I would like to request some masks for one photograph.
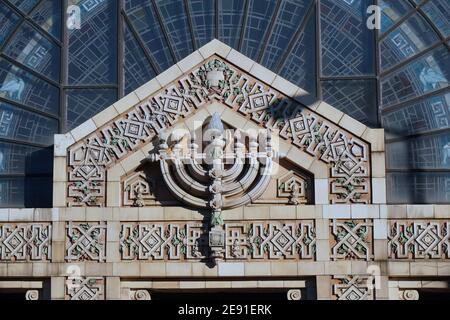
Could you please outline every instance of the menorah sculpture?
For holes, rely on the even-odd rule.
[[[234,142],[232,148],[226,148],[226,132],[219,114],[214,113],[203,135],[203,152],[199,152],[194,133],[190,133],[190,142],[187,148],[183,149],[182,142],[184,136],[173,137],[174,143],[170,148],[168,143],[169,135],[163,131],[159,133],[159,149],[147,157],[148,161],[154,162],[159,161],[161,173],[168,188],[177,199],[193,207],[203,209],[209,209],[211,214],[209,235],[210,257],[214,260],[223,258],[225,233],[223,226],[222,210],[242,206],[259,198],[265,190],[271,179],[274,158],[281,156],[272,149],[272,139],[270,130],[264,130],[259,134],[255,132],[248,132],[248,145],[242,142],[243,138],[240,130],[236,130],[233,138]]]

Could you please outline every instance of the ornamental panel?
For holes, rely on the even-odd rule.
[[[0,261],[3,262],[36,261],[47,261],[51,259],[51,239],[52,231],[51,224],[47,223],[9,223],[7,224],[0,224]]]
[[[366,260],[368,261],[373,259],[373,223],[371,219],[361,220],[337,220],[335,219],[330,222],[331,228],[331,234],[330,238],[332,242],[331,247],[331,253],[330,257],[334,260]]]
[[[313,260],[315,256],[315,247],[316,235],[313,221],[307,220],[300,221],[268,222],[256,222],[225,223],[225,236],[223,244],[226,260],[241,260],[254,259],[269,260],[292,259],[306,259]],[[187,260],[194,259],[198,260],[210,257],[211,251],[208,245],[208,227],[201,223],[164,223],[122,223],[120,238],[120,250],[122,260]]]
[[[388,255],[390,259],[450,259],[450,221],[434,220],[427,221],[419,220],[410,221],[408,220],[390,220],[388,234]]]

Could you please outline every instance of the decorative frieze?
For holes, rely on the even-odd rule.
[[[105,255],[106,239],[106,224],[102,223],[82,222],[78,223],[72,222],[67,222],[66,251],[66,261],[86,261],[84,260],[102,262],[106,259]]]
[[[186,118],[211,101],[216,100],[248,117],[265,128],[272,129],[285,139],[289,140],[301,149],[327,164],[329,168],[329,178],[331,194],[328,199],[333,203],[368,203],[370,199],[370,162],[369,145],[296,102],[265,85],[218,58],[212,58],[201,66],[191,71],[112,122],[105,125],[97,132],[69,148],[68,161],[68,201],[69,205],[84,206],[105,206],[105,177],[107,168],[155,137],[161,130],[171,127],[181,118]],[[138,193],[135,197],[139,198],[139,189],[129,191]],[[208,73],[217,75],[208,79]],[[143,203],[137,198],[136,205]]]
[[[306,221],[277,222],[225,223],[225,259],[229,260],[244,259],[315,259],[315,243],[316,237],[313,221]],[[210,253],[208,246],[208,235],[205,226],[200,223],[189,223],[185,224],[171,223],[167,224],[161,223],[128,223],[122,225],[120,236],[120,252],[123,260],[174,260],[201,259],[209,257]]]
[[[73,277],[68,277],[66,281],[66,300],[104,300],[104,277],[85,277],[75,276]]]
[[[331,221],[331,237],[332,241],[331,250],[331,258],[334,260],[369,260],[373,259],[372,247],[373,245],[373,225],[372,220],[368,219],[364,220],[339,220],[335,219]]]
[[[390,259],[450,259],[450,221],[434,220],[429,221],[417,220],[412,221],[406,220],[391,220],[389,223],[388,239],[389,237],[388,248],[388,255]]]
[[[47,223],[9,223],[7,224],[0,224],[0,262],[7,262],[32,261],[46,261],[51,259],[51,239],[52,231],[51,224]]]
[[[337,300],[374,300],[374,290],[370,283],[369,276],[353,275],[346,275],[344,276],[333,276],[333,286],[332,284],[333,293]]]

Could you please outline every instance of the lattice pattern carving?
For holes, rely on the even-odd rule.
[[[17,224],[0,224],[0,261],[8,262],[29,261],[46,261],[51,259],[51,237],[52,231],[51,224],[47,223],[37,223],[29,224],[25,223]]]
[[[368,280],[369,278],[366,276],[359,276],[355,275],[353,276],[334,276],[333,278],[334,282],[333,287],[333,294],[336,296],[337,300],[374,300],[374,289],[369,287]]]
[[[106,224],[102,223],[85,223],[87,222],[79,223],[69,222],[67,225],[66,248],[66,261],[83,261],[85,260],[102,262],[105,261],[106,231]]]
[[[66,300],[104,300],[104,277],[80,277],[68,277],[66,281]]]
[[[299,147],[329,165],[331,190],[330,203],[346,203],[350,202],[365,203],[370,202],[370,161],[368,144],[356,138],[313,112],[227,64],[218,58],[212,58],[204,64],[182,77],[128,112],[120,118],[103,126],[99,131],[69,148],[69,162],[68,201],[69,205],[86,205],[101,206],[105,204],[105,170],[115,162],[136,149],[143,143],[150,141],[159,131],[175,124],[180,118],[188,116],[211,100],[217,99],[229,107],[239,111],[264,127],[274,129],[285,139],[290,140]],[[213,70],[218,71],[220,80],[207,79],[207,72]],[[217,86],[211,87],[211,81],[218,81]]]
[[[230,260],[237,259],[315,259],[315,244],[316,238],[314,225],[312,221],[305,220],[300,222],[279,222],[225,223],[225,258]],[[173,223],[169,224],[158,223],[154,224],[136,223],[123,224],[120,236],[120,251],[123,260],[173,260],[202,259],[208,257],[210,253],[207,244],[208,239],[204,227],[200,223],[177,224]]]
[[[438,220],[430,221],[410,221],[405,220],[401,221],[390,221],[388,249],[388,256],[392,259],[450,259],[450,221],[442,221]]]
[[[361,260],[365,260],[370,261],[373,257],[372,253],[373,237],[373,225],[372,221],[368,219],[364,220],[354,220],[344,221],[335,219],[331,223],[331,232],[333,240],[331,256],[332,260],[346,260],[350,259]]]

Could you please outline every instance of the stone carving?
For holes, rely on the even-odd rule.
[[[285,197],[289,199],[287,203],[294,205],[303,204],[307,203],[306,192],[307,183],[304,179],[292,171],[291,170],[278,179],[277,184],[278,197]]]
[[[416,290],[406,289],[408,290],[399,290],[399,300],[419,300],[419,292]]]
[[[106,224],[102,223],[88,223],[84,222],[80,223],[70,222],[67,224],[66,251],[66,261],[83,261],[85,260],[102,262],[105,261],[106,231]]]
[[[356,220],[344,221],[334,219],[331,223],[332,232],[332,236],[335,242],[332,246],[331,258],[334,260],[341,260],[350,259],[365,260],[370,261],[373,257],[372,252],[373,236],[372,227],[373,229],[373,224],[371,220],[367,219],[363,221]]]
[[[281,222],[225,223],[225,259],[230,260],[243,259],[315,259],[315,231],[313,221],[303,221]],[[168,224],[158,223],[127,223],[122,225],[120,236],[120,252],[123,260],[180,260],[209,258],[211,254],[208,244],[208,236],[205,229],[201,223],[189,223],[185,224],[173,223]]]
[[[51,259],[51,224],[47,223],[37,223],[29,224],[25,223],[13,224],[10,223],[6,224],[0,224],[0,261],[8,262],[29,261],[46,261]]]
[[[148,290],[142,289],[138,289],[140,290],[130,290],[129,296],[130,300],[151,300],[151,296]]]
[[[392,259],[450,259],[450,221],[442,221],[438,220],[426,221],[414,220],[416,221],[399,220],[401,221],[390,221],[388,249],[388,256]]]
[[[235,133],[233,151],[226,150],[226,134],[230,131],[225,131],[219,113],[214,113],[203,136],[205,145],[204,152],[198,152],[198,146],[191,132],[191,141],[188,150],[184,151],[181,143],[183,136],[171,137],[175,142],[173,146],[169,147],[167,134],[163,133],[159,135],[160,140],[159,149],[156,153],[150,153],[146,160],[153,162],[159,162],[163,179],[171,193],[179,200],[190,206],[202,209],[207,208],[211,213],[211,229],[209,233],[209,243],[212,253],[211,258],[222,258],[224,243],[223,219],[221,215],[223,209],[229,209],[244,205],[258,199],[265,190],[271,179],[273,159],[278,156],[272,149],[270,131],[265,131],[259,142],[257,132],[250,133],[248,146],[241,142],[241,135],[239,130]]]
[[[107,124],[84,140],[71,146],[69,150],[68,204],[78,206],[105,206],[105,170],[126,155],[152,139],[163,129],[167,129],[176,123],[180,117],[187,117],[211,100],[217,100],[247,116],[262,126],[277,132],[285,139],[290,140],[300,148],[328,164],[330,168],[330,203],[368,203],[370,199],[370,161],[368,144],[354,137],[313,112],[277,92],[217,58],[211,58],[198,68],[193,70],[137,106],[115,121]]]
[[[368,286],[368,276],[362,276],[356,275],[350,276],[334,276],[333,293],[336,296],[337,300],[374,300],[374,290]]]
[[[145,206],[148,200],[156,200],[152,190],[152,184],[142,171],[134,173],[123,181],[123,206],[131,206],[140,207]]]
[[[66,300],[104,300],[104,277],[69,277],[66,281]]]
[[[301,300],[301,290],[299,289],[292,289],[287,292],[287,299],[290,300]]]
[[[37,290],[28,290],[25,295],[25,299],[28,300],[38,300],[39,298],[39,291]]]

